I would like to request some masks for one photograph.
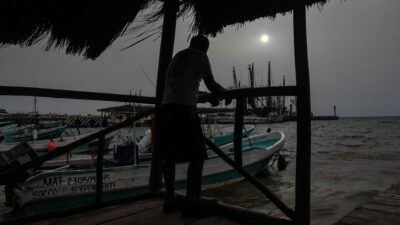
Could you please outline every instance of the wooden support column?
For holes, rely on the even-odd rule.
[[[294,32],[294,44],[295,60],[296,80],[298,89],[297,102],[297,143],[296,166],[295,216],[295,224],[300,225],[310,225],[310,174],[311,152],[311,124],[310,117],[311,113],[310,92],[310,84],[308,62],[308,60],[306,26],[306,9],[304,0],[298,0],[296,3],[293,16]]]
[[[99,137],[98,144],[97,156],[96,171],[96,204],[99,205],[102,203],[102,199],[103,181],[103,160],[105,144],[105,136],[103,135]]]
[[[244,102],[243,98],[238,98],[236,101],[235,117],[234,136],[234,157],[235,161],[238,166],[242,167],[242,139],[243,123],[244,117],[243,119],[244,113]]]
[[[179,5],[177,0],[164,0],[164,18],[162,32],[159,60],[157,80],[156,95],[157,100],[156,107],[156,123],[155,128],[157,131],[157,126],[159,123],[157,121],[159,108],[162,98],[164,88],[164,84],[168,66],[172,58],[173,54],[175,36],[176,24],[176,17]],[[149,182],[150,190],[153,191],[161,187],[162,183],[162,161],[157,151],[158,145],[156,136],[156,142],[154,152],[152,159],[151,167],[150,178]]]

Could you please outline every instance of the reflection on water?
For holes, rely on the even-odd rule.
[[[400,168],[400,148],[400,140],[398,132],[400,128],[400,118],[344,118],[337,121],[312,121],[311,204],[311,216],[312,224],[319,225],[332,224],[359,205],[369,200],[380,191],[386,189],[392,184],[399,182]],[[271,175],[263,174],[258,178],[282,199],[285,203],[294,208],[295,173],[296,122],[289,122],[280,124],[260,125],[256,126],[256,132],[264,132],[268,126],[275,130],[282,130],[287,136],[287,141],[283,152],[289,161],[289,165],[285,171],[279,172],[274,168],[269,169]],[[283,215],[264,196],[249,183],[243,181],[232,185],[218,189],[205,191],[204,195],[218,198],[226,202],[261,211],[274,215]]]

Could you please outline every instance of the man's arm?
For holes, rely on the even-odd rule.
[[[210,92],[215,93],[220,93],[226,91],[226,89],[222,87],[219,83],[216,82],[213,76],[207,76],[203,78],[206,85],[206,86]]]
[[[216,82],[213,76],[207,76],[203,78],[207,88],[208,88],[208,90],[215,94],[224,92],[226,89],[222,87],[219,83]],[[225,105],[229,105],[231,103],[232,99],[225,99]],[[215,102],[214,104],[211,104],[214,106]]]

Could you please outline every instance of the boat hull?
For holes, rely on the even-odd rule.
[[[96,172],[94,168],[87,170],[82,170],[53,172],[44,172],[30,178],[17,190],[17,201],[24,214],[33,214],[58,210],[63,210],[75,207],[93,204],[95,199],[96,183]],[[150,173],[150,165],[146,164],[144,165],[128,166],[109,168],[105,168],[103,172],[103,201],[108,201],[130,197],[148,192],[148,181]],[[253,136],[243,140],[243,166],[249,173],[254,174],[264,171],[273,155],[283,147],[284,143],[284,134],[280,132],[275,132],[275,134],[265,134]],[[239,173],[234,170],[216,155],[210,155],[209,159],[205,161],[204,165],[202,182],[204,189],[216,187],[242,179]],[[176,189],[184,189],[186,185],[187,163],[177,164],[176,171]],[[229,157],[233,158],[233,144],[229,144],[220,147],[228,154]]]
[[[60,137],[63,132],[67,129],[67,126],[63,126],[61,127],[53,128],[41,131],[38,132],[37,136],[37,140],[47,140],[56,138]],[[19,142],[34,141],[33,136],[32,134],[14,135],[7,135],[6,133],[5,137],[5,141],[6,143],[15,142]]]

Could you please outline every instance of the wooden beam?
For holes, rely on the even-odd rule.
[[[106,93],[91,92],[67,90],[40,88],[13,86],[0,86],[0,95],[17,96],[32,96],[54,98],[76,99],[83,100],[113,101],[118,102],[133,102],[151,104],[156,104],[156,97],[136,96],[126,95]],[[297,88],[294,86],[287,86],[285,87],[274,87],[252,88],[248,88],[229,90],[220,94],[206,94],[199,97],[199,103],[204,103],[211,100],[226,98],[243,98],[248,97],[273,96],[297,96]]]
[[[95,203],[99,205],[102,203],[103,180],[103,159],[105,147],[105,136],[101,136],[99,137],[97,154],[96,171],[96,199]]]
[[[204,136],[205,143],[220,157],[227,163],[232,167],[248,181],[251,183],[267,197],[272,202],[289,218],[293,220],[294,218],[294,211],[284,204],[278,197],[259,181],[253,176],[246,171],[243,167],[240,167],[230,158],[217,146],[209,139],[205,137]]]
[[[242,167],[242,136],[243,126],[244,106],[244,100],[241,98],[236,100],[235,118],[234,135],[234,155],[235,161],[238,166]]]
[[[91,92],[81,91],[65,90],[42,88],[25,87],[13,86],[0,86],[0,95],[23,96],[32,96],[54,98],[63,98],[70,99],[89,100],[109,101],[122,102],[132,102],[152,104],[156,104],[156,98],[152,97],[135,96],[127,95],[116,94],[104,93]]]
[[[164,85],[167,71],[168,67],[173,55],[174,43],[175,38],[176,22],[177,12],[179,8],[179,0],[170,0],[168,1],[164,1],[163,5],[164,9],[164,17],[161,40],[159,61],[158,70],[156,92],[156,100],[157,98],[156,107],[157,107],[155,128],[157,131],[158,121],[158,108],[161,103],[164,89]],[[158,143],[157,137],[155,137],[155,145],[151,164],[151,168],[149,182],[150,190],[152,191],[156,190],[161,187],[162,183],[162,161],[160,156],[157,152],[157,146],[161,146]]]
[[[308,60],[306,26],[306,9],[304,0],[298,0],[296,3],[293,16],[294,32],[295,67],[296,73],[296,80],[298,89],[297,102],[297,143],[296,166],[295,214],[295,224],[302,225],[310,225],[310,174],[311,152],[311,124],[310,117],[311,113],[310,92],[310,86]]]

